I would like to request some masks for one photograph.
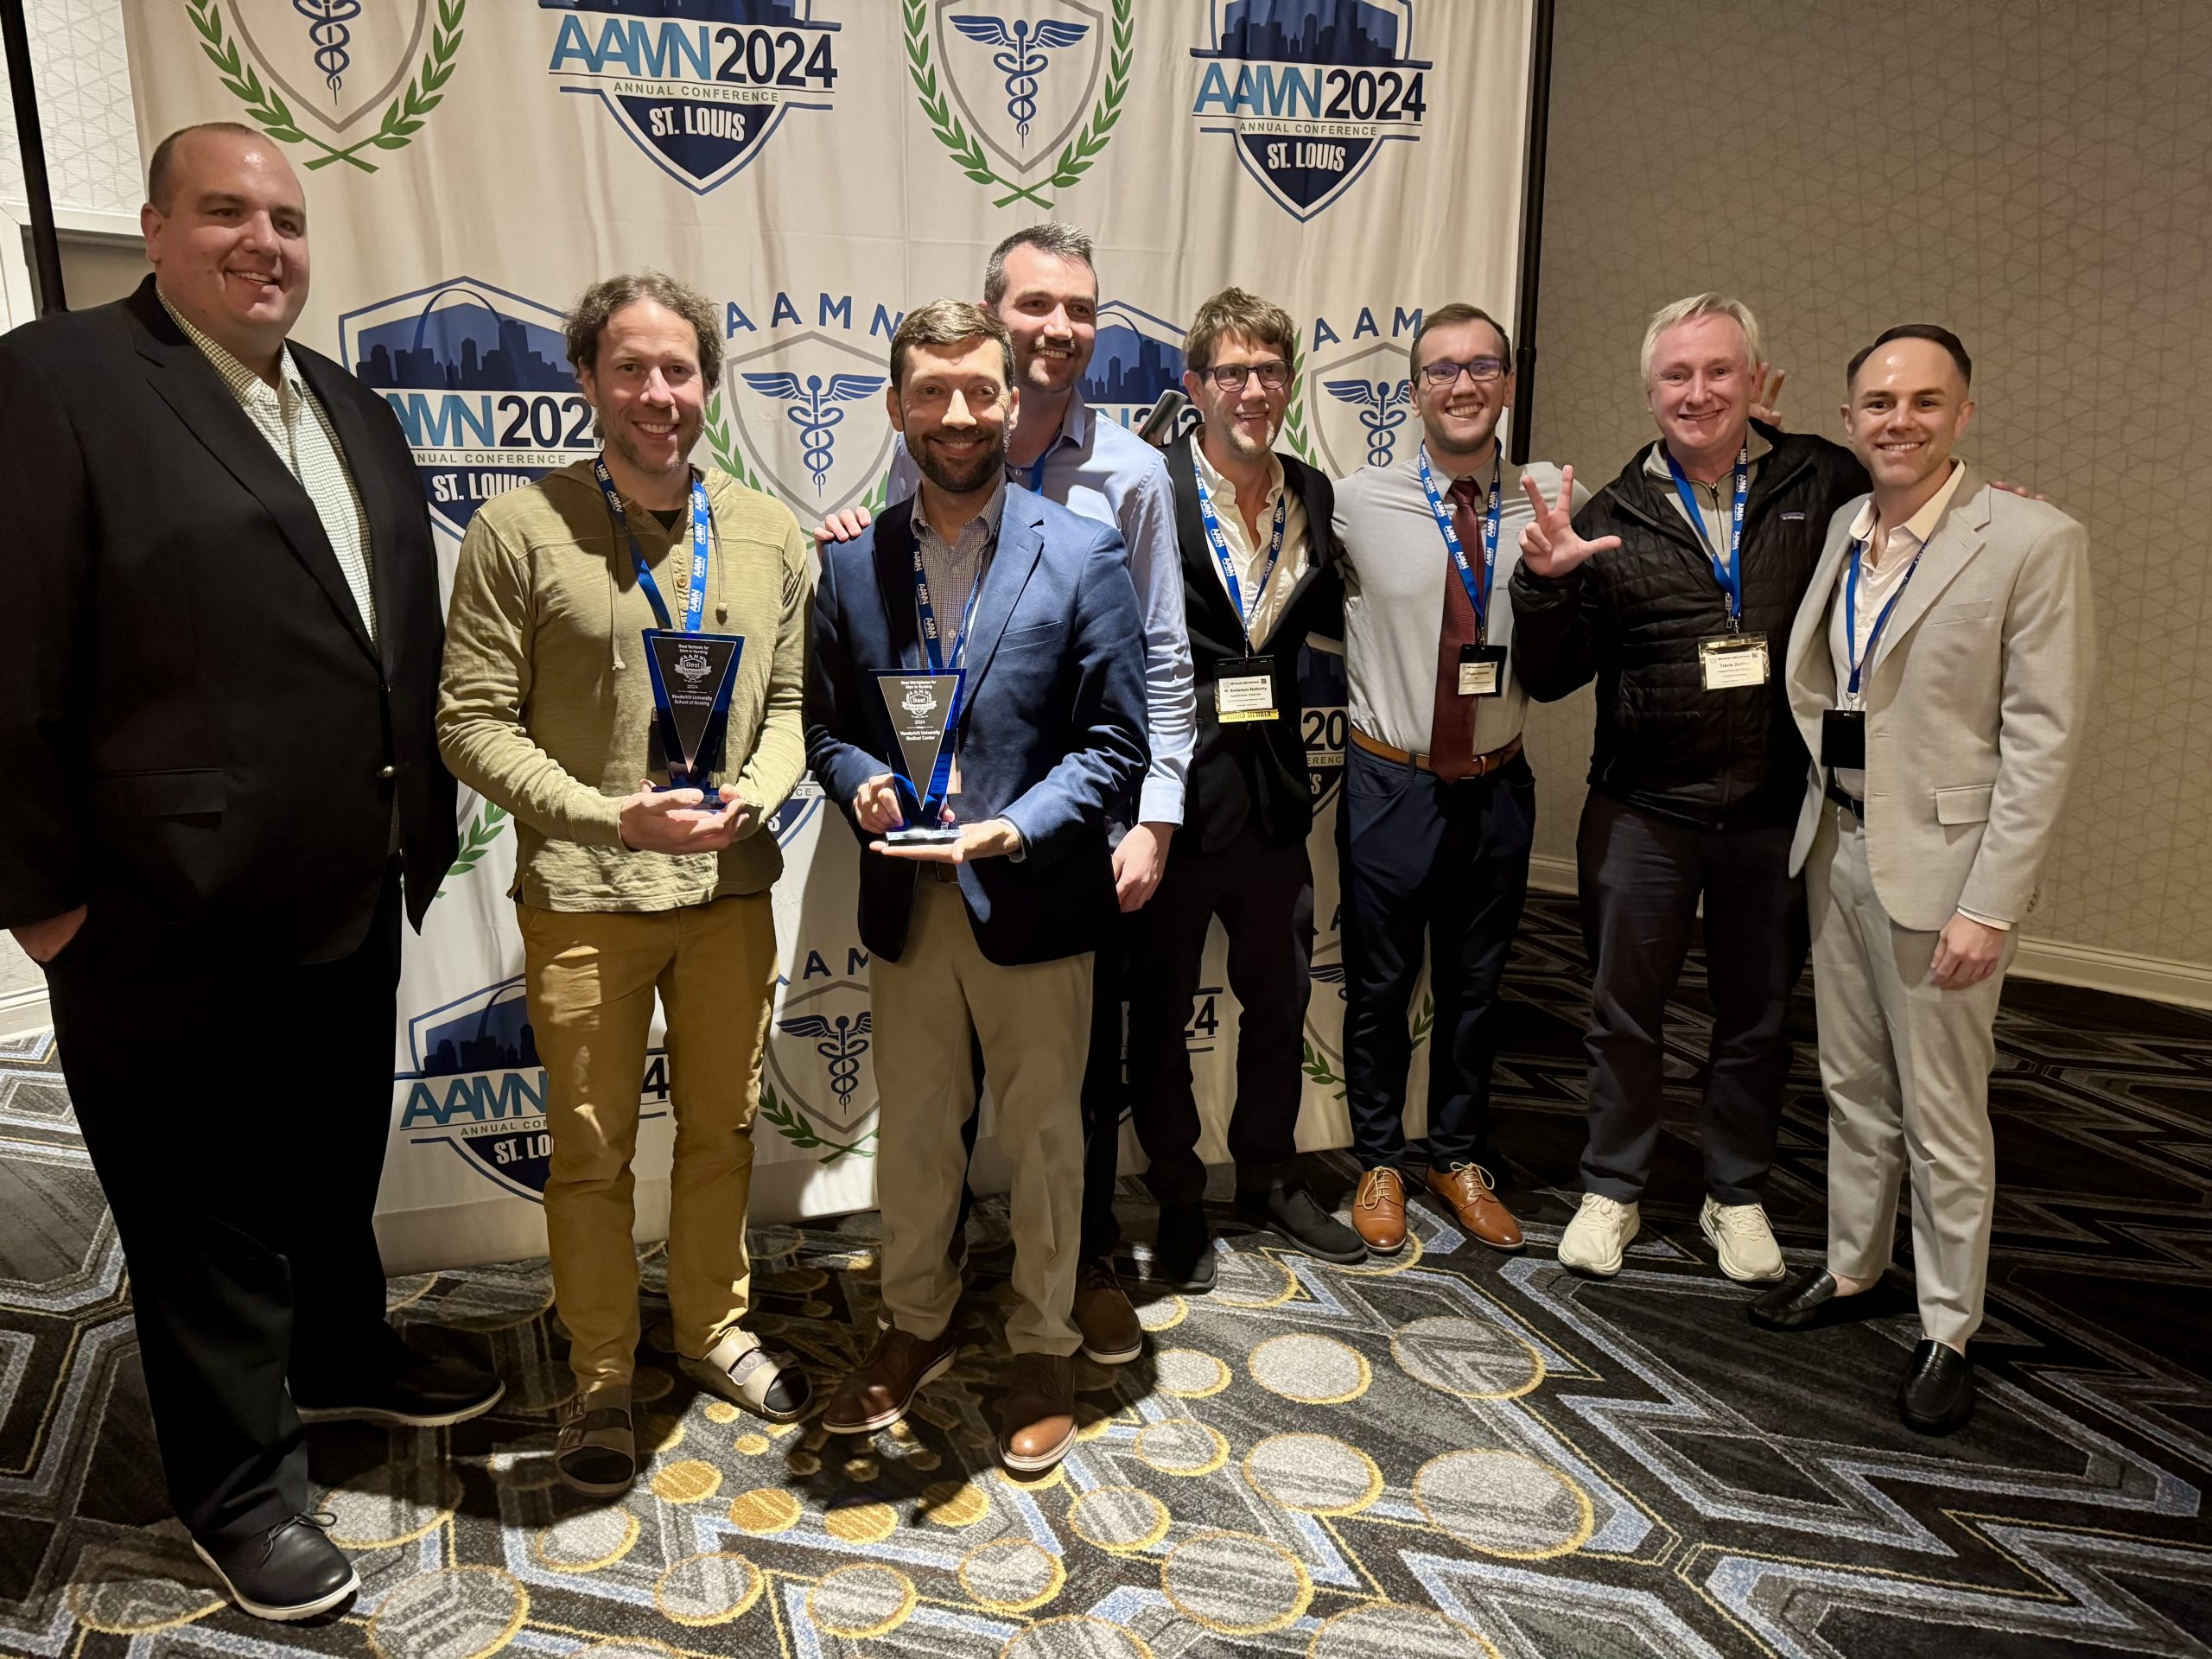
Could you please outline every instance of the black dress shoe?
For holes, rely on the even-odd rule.
[[[311,1618],[335,1608],[361,1588],[351,1562],[324,1535],[329,1518],[295,1515],[274,1526],[228,1539],[193,1540],[194,1550],[215,1573],[226,1592],[248,1614],[268,1621],[291,1622]]]
[[[1150,1274],[1152,1281],[1184,1291],[1201,1293],[1210,1290],[1216,1281],[1217,1268],[1212,1231],[1200,1204],[1161,1205]]]
[[[1264,1191],[1239,1192],[1235,1201],[1238,1217],[1252,1225],[1271,1229],[1296,1249],[1319,1260],[1343,1265],[1366,1261],[1368,1249],[1353,1230],[1326,1212],[1304,1185],[1276,1182]]]
[[[442,1427],[463,1422],[490,1410],[504,1395],[504,1384],[498,1377],[456,1358],[416,1358],[391,1377],[347,1379],[333,1390],[295,1391],[295,1407],[302,1422],[353,1421],[411,1427]]]
[[[1916,1346],[1908,1365],[1897,1396],[1898,1414],[1905,1426],[1917,1433],[1933,1435],[1948,1434],[1963,1426],[1972,1415],[1976,1389],[1972,1361],[1948,1345],[1931,1339],[1923,1339]]]
[[[1884,1296],[1879,1283],[1853,1295],[1839,1295],[1836,1281],[1829,1270],[1810,1269],[1752,1300],[1746,1306],[1747,1316],[1753,1324],[1773,1331],[1802,1331],[1843,1324],[1875,1317],[1888,1310],[1890,1299]]]

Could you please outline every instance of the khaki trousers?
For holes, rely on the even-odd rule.
[[[884,1304],[898,1329],[928,1341],[945,1331],[960,1295],[960,1279],[946,1258],[968,1162],[960,1132],[975,1103],[970,1033],[979,1041],[997,1106],[996,1132],[1013,1158],[1014,1287],[1019,1301],[1005,1328],[1011,1351],[1071,1355],[1081,1344],[1071,1318],[1084,1184],[1084,1138],[1080,1097],[1088,1052],[1093,962],[1090,953],[1014,968],[990,963],[978,950],[958,887],[937,880],[925,866],[918,874],[912,918],[901,960],[874,959],[871,973],[879,1116],[878,1192],[883,1225],[881,1288]]]
[[[1997,970],[1976,986],[1942,991],[1929,982],[1939,933],[1900,928],[1882,910],[1869,873],[1865,833],[1848,810],[1831,805],[1806,864],[1820,1064],[1829,1108],[1829,1270],[1858,1280],[1880,1275],[1891,1262],[1900,1179],[1910,1172],[1915,1281],[1924,1335],[1937,1341],[1964,1343],[1982,1323],[1996,1176],[1987,1084],[1994,1058],[1993,1026],[2003,978],[2017,947],[2017,933],[2009,934]]]
[[[570,1363],[582,1391],[630,1384],[639,1331],[632,1164],[637,1140],[641,1083],[656,990],[664,1007],[671,1096],[676,1123],[667,1277],[676,1344],[685,1357],[702,1357],[740,1321],[748,1305],[749,1262],[745,1236],[763,1046],[778,968],[771,901],[766,892],[657,912],[567,912],[518,906],[530,1014],[547,1080],[547,1119],[553,1146],[544,1199],[556,1306],[571,1335]]]

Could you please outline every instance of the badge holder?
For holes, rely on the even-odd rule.
[[[1866,766],[1866,715],[1862,709],[1830,709],[1822,712],[1820,763],[1825,768],[1863,771]]]
[[[883,836],[887,843],[897,846],[933,846],[957,843],[962,832],[958,825],[942,822],[945,803],[953,791],[954,764],[950,750],[964,692],[964,670],[956,669],[879,672],[875,677],[889,716],[904,770],[894,774],[912,795],[918,810],[908,823]]]
[[[1699,648],[1704,689],[1709,691],[1764,685],[1770,680],[1770,662],[1767,635],[1763,632],[1737,632],[1700,639]]]
[[[1275,720],[1280,713],[1275,701],[1274,659],[1268,657],[1253,657],[1224,660],[1219,666],[1215,688],[1216,718],[1224,724]]]
[[[1500,695],[1508,653],[1504,647],[1479,643],[1466,643],[1459,646],[1457,687],[1459,695],[1465,696],[1489,696]]]

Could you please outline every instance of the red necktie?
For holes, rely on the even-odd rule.
[[[1429,757],[1433,773],[1446,782],[1459,780],[1472,772],[1476,698],[1459,694],[1461,646],[1477,642],[1478,628],[1474,609],[1456,566],[1447,556]],[[1471,479],[1455,480],[1449,489],[1454,531],[1471,562],[1480,556],[1483,545],[1478,487]]]

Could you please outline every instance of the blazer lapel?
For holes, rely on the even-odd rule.
[[[375,441],[355,399],[346,394],[350,389],[334,378],[344,372],[305,352],[294,354],[310,390],[331,421],[345,464],[362,502],[366,524],[372,602],[378,619],[391,619],[399,548],[398,523],[378,469],[369,464]],[[391,648],[391,628],[379,626],[378,636],[387,652]],[[358,610],[347,588],[346,613],[358,617]]]
[[[1930,610],[1982,546],[1992,511],[1987,487],[1969,468],[1962,473],[1950,502],[1919,556],[1918,565],[1901,594],[1864,671],[1871,677]]]
[[[1043,551],[1041,499],[1010,484],[1006,495],[996,548],[983,577],[963,659],[967,668],[963,724],[976,705],[978,691],[1016,603]]]
[[[886,633],[896,661],[906,670],[917,670],[925,665],[919,639],[919,626],[914,607],[912,565],[915,541],[912,518],[918,499],[917,495],[888,508],[877,522],[873,547],[879,596],[883,607]]]
[[[140,325],[138,351],[149,365],[149,381],[190,432],[269,512],[296,557],[321,587],[362,651],[375,661],[376,655],[357,605],[309,497],[237,403],[204,354],[176,327],[154,292],[153,279],[148,278],[134,297],[133,313]]]
[[[1834,689],[1833,666],[1827,640],[1827,623],[1837,586],[1851,541],[1848,519],[1831,526],[1823,550],[1792,627],[1784,668],[1786,682],[1789,688],[1806,687],[1823,706],[1833,702]]]

